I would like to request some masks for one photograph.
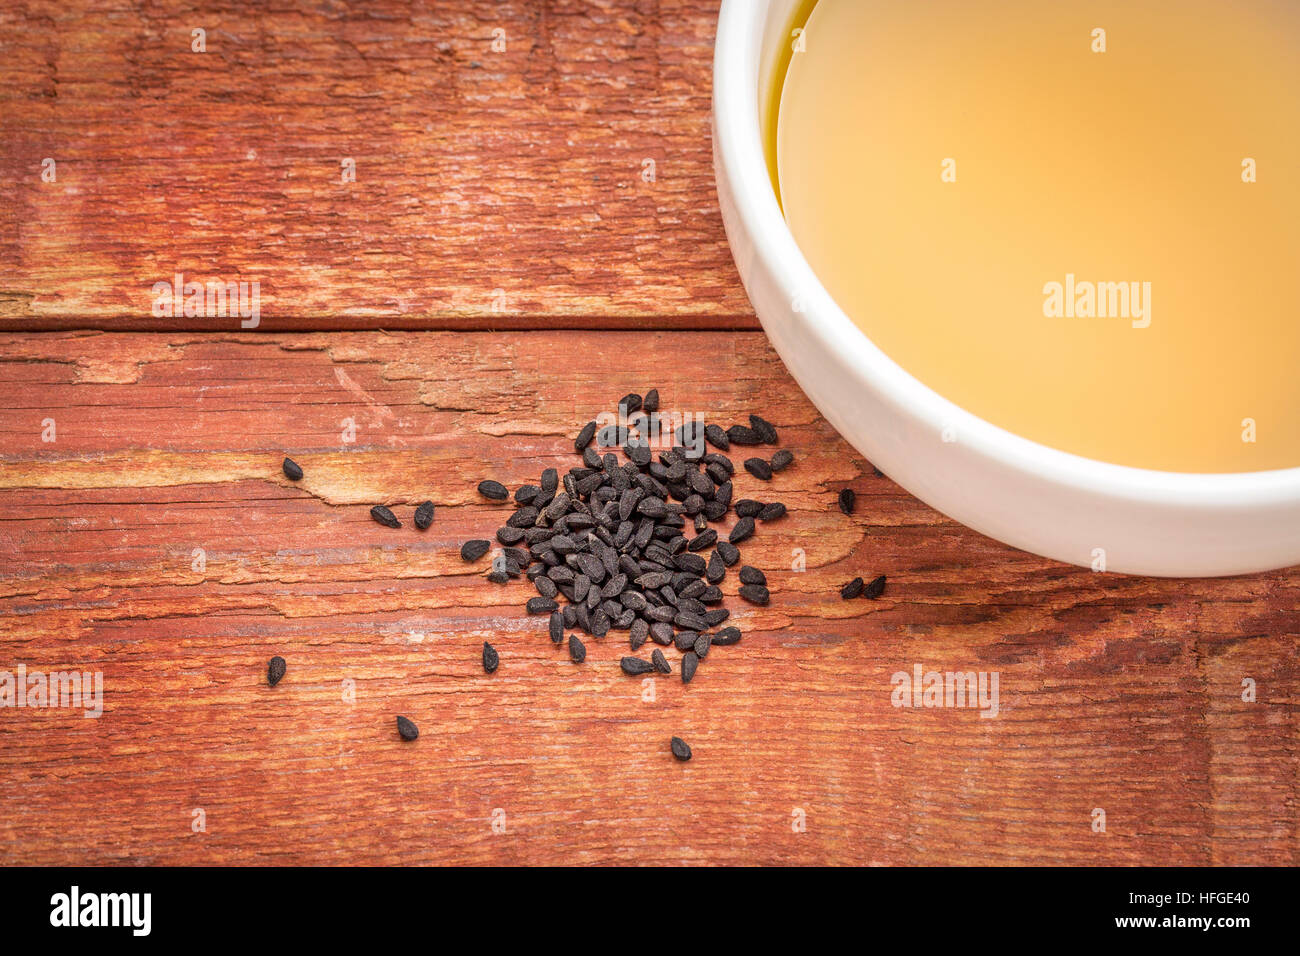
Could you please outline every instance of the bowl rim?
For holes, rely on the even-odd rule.
[[[771,3],[748,0],[722,0],[716,28],[712,99],[715,160],[729,183],[733,209],[754,252],[789,302],[802,301],[798,322],[826,349],[841,352],[858,385],[876,391],[938,434],[946,427],[957,426],[964,448],[982,457],[1066,487],[1123,500],[1217,510],[1258,507],[1300,501],[1300,467],[1246,472],[1204,473],[1162,471],[1104,462],[1047,446],[998,426],[951,402],[903,369],[859,329],[833,300],[801,252],[778,205],[765,160],[759,119],[758,56],[750,47],[753,36],[763,36]]]

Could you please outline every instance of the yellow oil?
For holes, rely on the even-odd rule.
[[[1238,472],[1300,466],[1300,313],[1295,292],[1300,266],[1300,8],[1295,0],[819,0],[804,22],[802,50],[793,53],[781,81],[773,140],[782,207],[801,250],[834,299],[873,342],[911,374],[959,406],[999,426],[1046,445],[1107,462],[1181,472]]]

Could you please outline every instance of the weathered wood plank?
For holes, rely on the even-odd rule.
[[[545,2],[384,0],[358,5],[116,0],[25,0],[0,7],[0,178],[0,328],[240,329],[239,317],[152,315],[156,281],[258,281],[261,328],[757,327],[726,247],[714,193],[709,130],[712,44],[717,4],[676,0]],[[192,52],[194,29],[206,29],[206,53]],[[55,182],[42,179],[44,160],[54,160]],[[344,182],[344,159],[354,162],[355,182]]]
[[[0,709],[0,858],[7,862],[371,862],[1300,863],[1297,732],[1296,571],[1201,582],[1096,575],[1011,551],[946,520],[878,476],[818,417],[757,333],[557,334],[118,335],[48,333],[0,338],[0,669],[99,669],[105,677],[105,714],[95,721],[67,709]],[[764,610],[728,599],[745,640],[714,651],[691,686],[660,678],[653,703],[616,667],[626,635],[588,641],[588,663],[576,668],[522,609],[528,585],[493,586],[456,554],[463,539],[489,536],[504,514],[473,491],[486,475],[516,487],[550,464],[571,465],[571,433],[627,390],[659,386],[667,409],[699,411],[726,424],[755,409],[773,420],[798,461],[767,486],[741,473],[738,493],[785,500],[792,511],[744,547],[746,560],[767,570],[775,598]],[[892,706],[890,676],[920,663],[925,669],[1000,672],[1000,714]],[[383,529],[367,518],[368,505],[387,500],[403,515],[427,496],[440,506],[429,531]],[[837,586],[864,571],[891,575],[881,601],[842,603]],[[265,686],[266,659],[277,652],[289,660],[289,674],[276,689]],[[418,720],[421,740],[402,745],[392,726],[397,712]],[[477,660],[485,638],[501,649],[502,669],[488,678]],[[833,505],[841,486],[858,489],[860,514],[846,519]],[[672,733],[692,743],[696,759],[678,765],[666,749]],[[286,451],[308,472],[296,486],[278,472]],[[1091,831],[1093,809],[1106,810],[1106,833]],[[1243,679],[1257,681],[1258,701],[1242,701]],[[206,811],[206,833],[191,832],[194,809]],[[806,811],[807,832],[792,832],[795,809]],[[505,811],[505,833],[492,832],[493,811]],[[355,442],[343,441],[343,418],[355,421]],[[790,571],[799,547],[807,570]]]

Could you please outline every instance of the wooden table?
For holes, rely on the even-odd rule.
[[[676,1],[264,4],[34,0],[0,9],[0,554],[0,670],[102,672],[103,716],[66,708],[0,708],[0,861],[7,863],[1298,863],[1300,854],[1296,571],[1204,581],[1136,579],[1063,566],[1003,547],[942,517],[878,474],[819,417],[764,341],[733,269],[716,207],[708,137],[714,4]],[[627,637],[613,631],[576,667],[522,608],[529,585],[492,586],[456,553],[462,540],[491,536],[505,512],[474,492],[485,476],[517,488],[549,465],[574,465],[571,435],[625,392],[653,387],[668,407],[729,424],[753,410],[774,421],[798,461],[767,486],[741,473],[737,494],[786,501],[791,513],[745,546],[745,560],[767,570],[775,599],[764,609],[728,598],[744,641],[714,651],[691,686],[660,678],[652,694],[617,668]],[[186,279],[260,282],[261,324],[249,330],[230,317],[155,317],[152,286],[180,272]],[[922,670],[999,673],[1001,710],[894,707],[891,675]],[[839,600],[843,581],[882,572],[891,583],[879,602]],[[391,502],[409,523],[393,532],[368,518],[373,503]],[[411,528],[409,503],[438,503],[429,531]],[[501,670],[487,677],[478,659],[484,639],[500,649]],[[271,689],[264,674],[273,653],[288,659],[288,677]],[[397,739],[397,713],[419,722],[417,743]],[[834,506],[842,487],[859,494],[853,519]],[[670,757],[671,734],[695,748],[689,764]],[[307,471],[296,485],[279,472],[286,453]]]

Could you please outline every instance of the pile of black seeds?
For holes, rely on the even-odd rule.
[[[547,614],[551,642],[566,646],[572,663],[584,664],[588,650],[574,628],[600,640],[612,630],[627,630],[632,654],[620,658],[621,671],[631,676],[673,672],[662,646],[679,650],[682,683],[689,683],[712,647],[738,644],[743,634],[736,626],[720,627],[729,617],[719,585],[742,557],[738,545],[756,533],[757,525],[786,517],[784,503],[733,498],[734,463],[724,453],[732,446],[776,445],[780,440],[774,425],[752,414],[747,425],[720,426],[693,421],[674,430],[671,445],[656,456],[648,436],[664,434],[657,389],[645,395],[629,394],[619,401],[619,423],[598,430],[597,420],[586,423],[573,443],[583,462],[561,477],[555,468],[544,469],[537,485],[524,485],[515,492],[515,510],[495,535],[503,549],[486,578],[498,585],[525,576],[539,592],[525,603],[528,614]],[[771,600],[764,572],[745,564],[738,570],[740,598],[763,607]],[[742,467],[763,482],[795,461],[792,452],[780,448],[768,459],[749,457]],[[878,599],[885,590],[885,574],[866,582],[859,576],[841,587],[842,599]],[[460,546],[462,560],[476,562],[493,548],[489,539],[473,539]],[[509,501],[509,489],[490,478],[479,483],[477,491],[491,501]],[[420,531],[430,527],[436,506],[428,499],[416,508],[413,522]],[[388,506],[375,505],[369,513],[376,522],[395,529],[403,525]],[[485,673],[495,673],[501,661],[496,648],[484,641],[481,660]],[[268,666],[268,685],[277,685],[288,670],[284,657],[274,656]],[[404,741],[416,741],[420,731],[406,716],[396,716],[398,734]],[[854,490],[845,487],[838,495],[838,509],[851,517],[857,505]],[[691,748],[676,736],[669,745],[677,760],[691,760]],[[722,522],[732,510],[738,517],[725,541],[710,523]],[[303,479],[302,467],[285,457],[282,471],[293,482]],[[635,655],[649,640],[654,643],[649,660]]]
[[[734,502],[737,520],[725,540],[711,524],[722,522],[733,510],[735,465],[725,453],[732,445],[757,446],[780,441],[775,426],[754,414],[747,425],[720,426],[692,420],[674,430],[659,418],[659,393],[653,389],[644,397],[631,393],[619,401],[617,423],[601,428],[592,420],[578,433],[573,446],[583,461],[562,475],[554,468],[545,468],[536,484],[526,484],[514,492],[514,511],[495,534],[502,549],[486,577],[495,584],[526,577],[538,592],[525,603],[528,614],[547,615],[551,642],[567,646],[573,663],[586,661],[586,646],[577,632],[602,640],[611,630],[626,631],[631,652],[619,662],[626,674],[672,673],[661,647],[679,650],[681,679],[688,684],[712,647],[736,644],[742,636],[738,627],[721,627],[730,615],[719,584],[742,557],[738,545],[754,534],[758,524],[785,517],[785,504],[745,499]],[[740,597],[760,606],[771,599],[764,573],[747,565],[740,570]],[[764,481],[793,462],[793,453],[780,449],[769,459],[749,458],[745,469]],[[477,489],[488,500],[508,501],[510,492],[498,481],[484,480]],[[484,539],[464,543],[460,553],[467,562],[480,559],[491,547]],[[490,673],[500,664],[496,651],[484,645],[484,669]],[[649,659],[637,655],[648,642],[655,644]]]

